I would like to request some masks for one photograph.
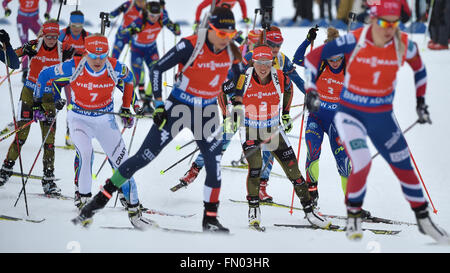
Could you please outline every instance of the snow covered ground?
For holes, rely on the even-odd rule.
[[[77,213],[72,201],[49,199],[28,195],[30,218],[46,218],[44,222],[38,224],[25,222],[0,221],[0,252],[97,252],[208,253],[225,252],[232,253],[367,252],[450,252],[450,247],[436,245],[431,238],[420,234],[416,226],[377,224],[364,224],[363,228],[394,229],[402,232],[394,236],[378,235],[365,231],[363,240],[357,243],[348,241],[343,233],[318,230],[305,230],[274,227],[274,224],[307,224],[302,212],[296,211],[291,215],[288,209],[262,206],[262,223],[267,229],[264,234],[247,229],[247,204],[231,203],[229,199],[245,200],[246,191],[246,172],[223,170],[219,213],[221,222],[232,231],[233,236],[223,236],[169,233],[159,230],[151,230],[144,233],[130,230],[105,230],[100,226],[130,226],[126,212],[120,208],[112,208],[113,200],[95,218],[92,227],[88,230],[72,225],[70,221]],[[450,51],[433,52],[424,48],[424,36],[416,34],[412,37],[419,44],[427,69],[428,77],[427,100],[433,125],[418,125],[405,135],[437,212],[434,218],[439,225],[450,232],[450,177],[448,169],[449,146],[443,142],[450,129],[448,106],[450,95],[445,79],[450,69]],[[196,182],[187,188],[174,193],[169,190],[185,172],[189,166],[186,160],[162,176],[160,172],[192,150],[194,145],[176,152],[175,145],[181,145],[193,138],[190,132],[182,132],[150,165],[136,173],[140,199],[146,207],[171,213],[196,215],[189,218],[170,216],[149,216],[162,226],[200,231],[203,208],[202,202],[204,170],[199,176]],[[364,206],[375,216],[410,222],[416,222],[413,213],[403,197],[399,183],[386,163],[378,156],[372,164]],[[344,197],[340,187],[340,181],[328,143],[324,141],[320,164],[319,203],[321,211],[328,214],[345,215]],[[412,70],[406,65],[400,71],[394,107],[401,128],[406,128],[416,120],[414,84]],[[14,203],[21,188],[21,178],[13,177],[0,190],[0,214],[21,217],[26,217],[23,197],[14,208]],[[73,196],[73,169],[74,151],[56,149],[55,174],[63,194]],[[173,20],[185,20],[192,23],[196,6],[200,1],[167,0],[167,8]],[[41,144],[40,129],[33,123],[30,135],[22,151],[24,172],[28,173]],[[99,22],[99,11],[110,11],[118,6],[123,0],[84,1],[79,6],[90,22]],[[287,179],[272,177],[269,183],[268,191],[278,203],[291,204],[292,186]],[[281,50],[291,58],[306,35],[308,28],[282,28],[285,41]],[[1,87],[0,127],[12,121],[8,85],[6,81]],[[275,1],[275,20],[293,16],[292,1]],[[151,120],[140,120],[138,126],[131,153],[135,152],[152,124]],[[10,25],[1,27],[9,31],[14,48],[19,45],[15,22],[17,0],[9,4],[14,13],[9,19]],[[241,148],[236,136],[223,158],[223,165],[240,157]],[[58,114],[56,144],[64,145],[66,111]],[[106,166],[93,184],[93,194],[113,172]],[[22,85],[19,74],[11,77],[15,105],[18,100]],[[41,181],[29,179],[26,193],[42,193]],[[0,161],[4,159],[12,138],[0,143]],[[165,29],[165,50],[174,45],[173,35]],[[303,174],[307,148],[302,141],[300,164]],[[92,172],[97,171],[105,157],[96,154]],[[253,12],[259,1],[247,1],[249,16],[253,17]],[[63,7],[61,18],[67,21],[73,6]],[[41,157],[32,172],[37,175],[42,175]],[[303,103],[303,95],[296,91],[293,104]],[[316,43],[325,40],[326,30],[321,28]],[[300,118],[294,124],[293,135],[299,135],[300,123]],[[132,130],[127,130],[124,135],[125,142],[129,143]],[[182,27],[183,36],[191,34],[191,27]],[[56,4],[50,13],[55,18],[59,8]],[[298,139],[292,138],[292,144],[297,152]],[[277,162],[274,167],[274,172],[283,173]],[[234,10],[237,18],[242,18],[237,5]],[[157,41],[162,54],[162,34]],[[299,113],[300,108],[293,108],[292,117]],[[97,26],[86,28],[90,31],[100,31]],[[172,72],[168,72],[167,79],[171,83]],[[335,224],[344,224],[344,220],[334,220]],[[45,9],[45,2],[41,0],[41,11]],[[2,64],[0,75],[6,74]],[[303,68],[298,68],[299,73],[303,76]],[[100,146],[94,141],[97,150],[101,150]],[[19,171],[18,161],[14,171]],[[297,197],[294,204],[300,206]],[[114,38],[112,33],[110,39],[111,45]],[[118,93],[116,100],[121,101]]]

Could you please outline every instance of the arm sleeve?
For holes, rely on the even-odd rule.
[[[427,79],[427,75],[426,68],[422,60],[416,43],[410,40],[408,42],[408,47],[406,55],[406,61],[412,69],[414,73],[414,77],[416,92],[416,97],[422,97],[425,95],[426,91]]]
[[[240,4],[243,19],[247,18],[247,9],[246,5],[245,0],[239,0],[239,6]]]
[[[195,22],[199,22],[200,20],[201,13],[203,9],[212,4],[212,0],[205,0],[199,4],[196,10],[195,18]]]
[[[63,28],[62,31],[61,29],[59,35],[58,40],[61,42],[63,42],[64,39],[66,35],[65,36],[65,32]]]
[[[3,0],[2,5],[4,9],[6,9],[8,4],[11,0]]]
[[[52,6],[53,3],[52,0],[46,0],[47,5],[46,12],[46,13],[50,13]]]
[[[298,47],[294,55],[293,59],[293,63],[300,66],[304,66],[304,61],[305,55],[307,48],[310,44],[310,42],[306,39],[305,39],[302,44]]]
[[[295,69],[292,62],[290,61],[288,57],[285,57],[285,60],[283,68],[283,72],[287,74],[287,75],[294,83],[299,89],[304,95],[305,93],[304,80],[301,78]]]
[[[0,61],[4,62],[6,64],[12,69],[17,69],[20,67],[20,63],[19,59],[14,50],[9,43],[6,47],[6,60],[3,48],[2,49],[0,52]]]
[[[162,82],[162,73],[170,69],[178,64],[186,64],[190,57],[194,49],[194,47],[191,42],[183,38],[176,46],[171,49],[157,62],[153,65],[150,71],[150,79],[152,86],[154,98],[157,99],[161,98]]]
[[[221,110],[222,114],[224,118],[224,119],[229,115],[227,107],[228,102],[227,95],[223,92],[221,92],[218,97],[218,103]]]
[[[291,82],[288,76],[285,76],[284,83],[283,101],[283,105],[282,114],[289,114],[292,101],[293,97],[293,87]]]
[[[131,2],[127,1],[128,2],[125,2],[117,8],[110,13],[113,16],[118,16],[122,11],[123,9],[124,11],[127,10],[129,7]]]
[[[71,77],[73,72],[75,68],[75,63],[73,59],[72,59],[65,62],[55,65],[49,67],[41,71],[39,75],[35,90],[34,91],[34,96],[37,100],[41,100],[44,92],[44,90],[48,81],[55,79],[63,78],[63,77],[67,78]]]

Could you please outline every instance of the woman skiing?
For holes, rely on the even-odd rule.
[[[204,231],[219,232],[230,232],[217,219],[221,181],[220,165],[222,148],[222,143],[220,134],[217,101],[221,85],[225,81],[228,71],[233,64],[238,65],[240,54],[238,48],[230,42],[236,33],[234,15],[228,8],[216,8],[210,17],[209,27],[207,31],[202,30],[199,34],[184,38],[154,65],[150,77],[153,89],[155,111],[153,115],[154,123],[138,152],[123,163],[110,179],[106,181],[103,191],[96,195],[82,210],[79,216],[72,220],[75,224],[89,225],[95,212],[104,207],[110,198],[112,193],[137,171],[149,164],[178,133],[183,128],[188,128],[193,132],[197,144],[205,158],[206,178],[203,194],[204,210],[202,225]],[[165,104],[161,98],[162,73],[170,69],[175,65],[179,65],[180,72],[177,82]]]
[[[371,156],[366,140],[368,136],[376,148],[387,162],[400,182],[403,193],[415,214],[420,232],[430,236],[440,243],[450,243],[449,237],[446,232],[432,221],[427,210],[428,205],[417,177],[411,164],[409,149],[405,139],[399,127],[393,112],[393,102],[396,80],[396,74],[403,63],[407,60],[414,70],[416,78],[422,78],[416,85],[417,111],[419,118],[419,123],[431,122],[425,101],[426,72],[415,43],[409,40],[407,34],[400,31],[398,27],[400,22],[401,6],[398,0],[386,0],[371,8],[370,24],[351,33],[326,44],[312,51],[307,57],[306,66],[312,73],[312,81],[307,93],[305,102],[309,110],[313,112],[319,110],[320,102],[316,84],[320,62],[340,54],[345,54],[346,71],[343,89],[340,96],[340,104],[334,119],[338,133],[352,164],[352,170],[348,179],[346,197],[347,213],[348,217],[346,231],[347,237],[352,240],[358,240],[362,238],[363,231],[361,226],[362,206],[366,191],[366,182],[371,164]]]
[[[237,125],[242,123],[238,120],[244,118],[244,126],[240,128],[241,144],[248,163],[247,189],[248,193],[247,198],[249,206],[248,219],[250,228],[260,229],[260,214],[259,201],[260,175],[262,167],[261,147],[276,157],[288,178],[293,184],[296,193],[299,198],[305,212],[307,220],[313,225],[326,228],[332,223],[314,213],[311,199],[306,182],[299,171],[297,159],[284,131],[280,129],[280,111],[283,119],[284,130],[292,126],[289,114],[293,93],[293,88],[289,78],[279,69],[273,68],[273,57],[271,48],[266,45],[261,45],[254,48],[251,61],[245,75],[245,81],[238,81],[232,116]]]

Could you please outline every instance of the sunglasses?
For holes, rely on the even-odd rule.
[[[379,18],[377,19],[377,23],[380,27],[385,28],[397,28],[399,26],[400,22],[400,20],[393,21],[389,21]]]
[[[341,55],[342,56],[338,56],[334,58],[326,59],[330,62],[337,62],[343,59],[345,57]]]
[[[277,43],[269,40],[266,40],[267,45],[272,48],[278,47],[279,48],[281,47],[282,43],[282,42]]]
[[[49,40],[54,40],[58,39],[58,36],[56,35],[45,35],[45,38]]]
[[[97,59],[103,60],[104,59],[108,56],[108,53],[100,54],[100,55],[88,52],[88,54],[87,54],[89,58],[96,60]]]
[[[255,63],[259,65],[272,66],[273,62],[272,60],[254,60],[254,64]]]
[[[70,25],[73,27],[78,28],[82,28],[83,26],[83,24],[79,23],[71,23]]]
[[[220,30],[215,27],[210,23],[209,24],[210,28],[215,31],[216,35],[217,36],[222,39],[228,38],[231,39],[236,35],[237,31],[237,30],[232,31],[234,32],[227,32]]]

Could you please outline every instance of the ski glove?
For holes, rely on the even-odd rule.
[[[33,104],[32,108],[33,112],[33,120],[36,122],[41,121],[45,121],[46,119],[45,111],[44,110],[42,106],[42,102],[40,101],[34,101]]]
[[[178,36],[181,35],[180,25],[177,23],[170,22],[166,25],[174,34],[174,35]]]
[[[417,97],[417,103],[416,110],[419,118],[418,121],[420,124],[429,123],[431,124],[432,123],[430,118],[428,110],[427,111],[428,105],[425,104],[425,98],[423,97]]]
[[[62,110],[66,104],[66,100],[61,98],[62,99],[57,99],[59,100],[55,101],[55,108],[58,110]]]
[[[5,17],[9,17],[11,14],[11,10],[7,8],[5,10]]]
[[[154,103],[155,105],[155,109],[153,113],[153,121],[156,126],[158,126],[158,129],[161,130],[165,125],[167,121],[167,113],[165,109],[164,104],[162,101],[158,101],[156,99]]]
[[[282,121],[284,128],[285,133],[289,133],[292,129],[292,119],[290,115],[289,114],[286,114],[282,115]]]
[[[311,28],[308,32],[307,37],[306,39],[310,42],[314,41],[315,40],[317,36],[317,32],[319,29],[317,25],[316,26],[316,27]]]
[[[125,128],[130,128],[133,126],[134,122],[134,118],[131,113],[129,108],[121,107],[119,113],[121,117],[122,123]]]
[[[35,46],[37,43],[37,41],[33,40],[34,41],[29,41],[24,44],[23,43],[22,50],[23,54],[26,55],[30,58],[35,57],[33,56],[37,55],[37,51],[35,50]]]
[[[309,88],[306,92],[305,101],[306,108],[307,108],[309,112],[316,112],[319,110],[320,106],[320,101],[319,97],[318,92],[314,89]]]
[[[68,48],[70,49],[64,49],[62,53],[62,60],[63,62],[67,60],[72,59],[75,52],[75,48],[73,47]]]
[[[244,120],[244,116],[245,112],[244,111],[244,107],[241,102],[235,102],[233,108],[231,115],[231,116],[233,120],[232,129],[235,133],[242,125],[243,127]]]
[[[234,126],[233,121],[231,117],[224,117],[223,122],[223,130],[225,134],[235,133]]]
[[[44,15],[45,20],[49,20],[50,18],[50,14],[46,12]]]
[[[0,43],[2,43],[6,45],[6,46],[10,44],[10,38],[8,33],[3,29],[1,29],[0,32]]]

